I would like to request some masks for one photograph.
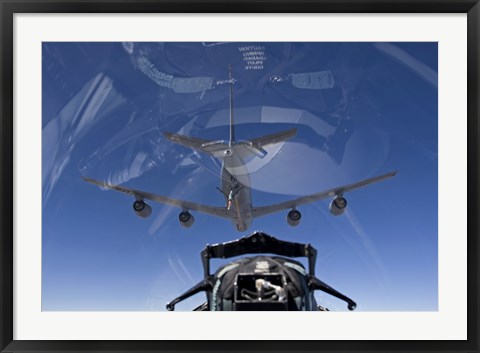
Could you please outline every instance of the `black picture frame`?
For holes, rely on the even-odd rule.
[[[123,0],[115,2],[104,0],[92,1],[88,0],[80,1],[52,0],[26,1],[0,0],[1,22],[1,86],[0,105],[1,109],[0,128],[1,153],[0,158],[1,167],[0,186],[1,203],[0,222],[1,226],[0,297],[0,352],[113,352],[188,352],[212,351],[233,352],[279,351],[284,352],[372,352],[479,352],[479,312],[478,299],[479,293],[478,198],[479,102],[480,98],[479,81],[480,5],[478,0],[328,0],[278,1],[254,0],[238,1],[212,0],[206,1],[176,0]],[[462,204],[467,196],[468,215],[468,340],[462,341],[259,341],[242,340],[242,332],[237,341],[46,341],[23,341],[13,340],[13,233],[13,187],[14,183],[13,174],[13,64],[13,17],[15,13],[175,13],[227,13],[232,12],[257,13],[467,13],[468,75],[468,195],[458,195]]]

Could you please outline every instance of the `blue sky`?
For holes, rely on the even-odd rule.
[[[259,230],[283,240],[311,243],[318,251],[316,276],[358,302],[358,311],[437,311],[438,298],[437,215],[438,144],[437,135],[437,43],[44,43],[42,50],[42,94],[43,98],[42,147],[43,230],[42,235],[42,310],[85,311],[164,310],[167,302],[202,279],[200,252],[206,245],[235,239]],[[165,140],[161,132],[168,131],[214,140],[228,139],[228,64],[232,67],[237,140],[245,140],[297,126],[297,137],[269,149],[266,158],[249,160],[254,205],[267,205],[396,170],[397,177],[346,194],[348,210],[338,218],[328,212],[329,199],[300,207],[302,222],[295,228],[286,223],[286,211],[256,219],[248,231],[239,234],[229,221],[194,212],[194,227],[184,230],[177,221],[178,209],[150,202],[153,212],[149,219],[139,219],[132,210],[133,198],[117,192],[102,190],[80,179],[85,176],[167,196],[219,206],[225,202],[218,190],[220,166],[216,160]],[[346,304],[325,294],[316,293],[318,303],[333,310],[346,311]],[[202,293],[177,306],[177,310],[189,310],[206,300]],[[214,261],[212,269],[224,262]]]

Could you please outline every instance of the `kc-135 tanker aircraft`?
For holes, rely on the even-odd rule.
[[[363,180],[355,183],[333,188],[325,191],[270,205],[255,207],[252,202],[249,174],[245,164],[245,159],[253,154],[259,158],[265,157],[267,153],[264,147],[273,144],[283,142],[296,136],[296,128],[246,141],[236,141],[235,136],[233,110],[233,80],[230,72],[230,136],[228,144],[223,141],[213,141],[164,132],[164,137],[173,142],[213,156],[222,161],[221,178],[221,188],[217,188],[225,197],[225,205],[221,207],[212,206],[158,195],[96,180],[83,176],[84,181],[106,188],[122,192],[134,196],[133,209],[138,216],[144,218],[150,216],[152,209],[144,200],[149,200],[181,208],[179,219],[181,225],[188,228],[194,224],[194,218],[190,211],[196,211],[228,219],[232,221],[238,231],[243,232],[249,228],[254,218],[290,209],[287,215],[287,221],[289,225],[294,226],[299,225],[301,214],[296,207],[315,202],[329,197],[333,198],[328,209],[334,216],[343,214],[347,205],[344,193],[395,176],[397,171]]]

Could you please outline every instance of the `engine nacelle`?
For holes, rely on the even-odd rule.
[[[152,212],[152,210],[150,206],[142,200],[136,200],[133,204],[133,208],[137,216],[141,217],[142,218],[146,218],[150,216]]]
[[[182,226],[186,228],[190,228],[193,225],[194,221],[194,217],[187,211],[182,211],[179,215],[179,222]]]
[[[296,226],[299,224],[301,217],[301,213],[297,210],[292,210],[288,212],[287,217],[287,223],[291,226]]]
[[[329,206],[329,210],[333,215],[337,216],[342,215],[345,211],[347,204],[347,202],[345,198],[341,197],[335,197],[337,198],[333,199]]]

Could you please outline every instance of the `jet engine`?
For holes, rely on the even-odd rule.
[[[140,218],[145,218],[149,217],[152,211],[151,207],[146,203],[142,200],[136,200],[133,204],[133,208],[137,216],[142,217]]]
[[[341,197],[335,197],[337,198],[333,199],[329,206],[329,210],[333,215],[338,216],[343,214],[347,205],[347,202],[345,198]]]
[[[194,217],[187,211],[182,211],[179,215],[179,221],[182,226],[186,228],[190,228],[193,225],[194,221]]]
[[[294,210],[289,211],[287,215],[287,223],[291,226],[297,226],[299,223],[301,218],[301,214],[298,210],[292,209]]]

